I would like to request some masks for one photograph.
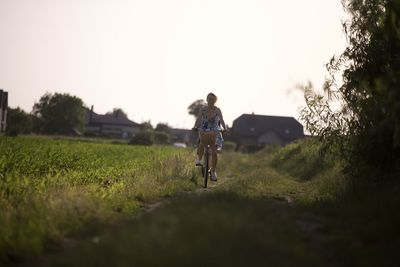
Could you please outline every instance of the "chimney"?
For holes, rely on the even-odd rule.
[[[0,89],[0,108],[2,111],[3,107],[3,91],[4,90]]]
[[[0,90],[0,132],[5,132],[6,126],[7,113],[8,101],[8,92],[6,92],[1,89]]]
[[[93,116],[93,111],[94,107],[95,106],[91,105],[91,108],[89,116],[89,124],[91,124]]]
[[[2,120],[3,116],[3,91],[4,90],[0,89],[0,134],[3,130],[3,118]]]
[[[4,92],[3,103],[3,129],[4,133],[6,131],[7,123],[7,117],[8,101],[8,92]]]

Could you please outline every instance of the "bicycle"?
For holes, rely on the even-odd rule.
[[[211,176],[210,152],[211,146],[210,144],[207,144],[204,149],[203,161],[203,165],[201,167],[202,177],[204,178],[204,182],[203,187],[206,188],[207,188],[209,176],[210,178]],[[193,128],[194,131],[198,131],[198,128]]]
[[[210,150],[211,146],[208,144],[205,148],[203,159],[204,161],[203,165],[201,169],[203,178],[204,178],[204,188],[207,188],[208,180],[208,179],[211,175],[210,160]]]

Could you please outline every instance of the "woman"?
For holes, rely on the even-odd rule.
[[[224,131],[226,131],[226,126],[222,114],[221,110],[215,106],[217,99],[216,95],[210,92],[207,96],[207,103],[209,104],[201,109],[194,126],[194,129],[198,129],[200,133],[200,143],[197,150],[198,160],[197,158],[195,162],[197,167],[202,165],[201,161],[204,153],[204,146],[210,145],[212,152],[212,157],[211,180],[213,181],[217,181],[216,169],[218,157],[217,152],[222,146],[222,141],[223,141],[221,133],[222,130],[220,126],[224,127]]]

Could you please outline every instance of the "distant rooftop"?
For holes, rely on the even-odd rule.
[[[246,136],[254,137],[259,136],[268,131],[272,131],[275,132],[285,139],[295,139],[304,136],[303,125],[294,118],[293,117],[279,116],[275,116],[252,114],[243,114],[233,121],[233,125],[232,127],[234,131]]]
[[[127,117],[123,116],[116,116],[111,114],[107,114],[103,115],[95,113],[95,112],[88,109],[87,108],[86,119],[86,123],[89,124],[110,124],[115,125],[134,126],[138,128],[139,124],[135,122],[128,119]]]

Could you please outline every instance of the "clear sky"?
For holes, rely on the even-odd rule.
[[[137,122],[150,120],[154,126],[159,122],[165,122],[174,127],[190,128],[195,119],[187,113],[187,107],[195,100],[205,98],[208,92],[214,92],[219,98],[217,104],[221,109],[227,124],[231,125],[233,120],[244,113],[290,116],[298,118],[300,106],[304,105],[302,94],[293,88],[298,84],[310,80],[317,86],[322,85],[326,72],[325,65],[333,55],[341,52],[345,45],[345,38],[342,32],[341,19],[345,16],[339,0],[136,0],[0,0],[0,88],[9,92],[9,106],[14,107],[19,106],[30,113],[34,104],[45,92],[60,92],[73,94],[81,98],[87,106],[94,105],[95,112],[104,113],[118,106],[126,111],[129,118]]]

